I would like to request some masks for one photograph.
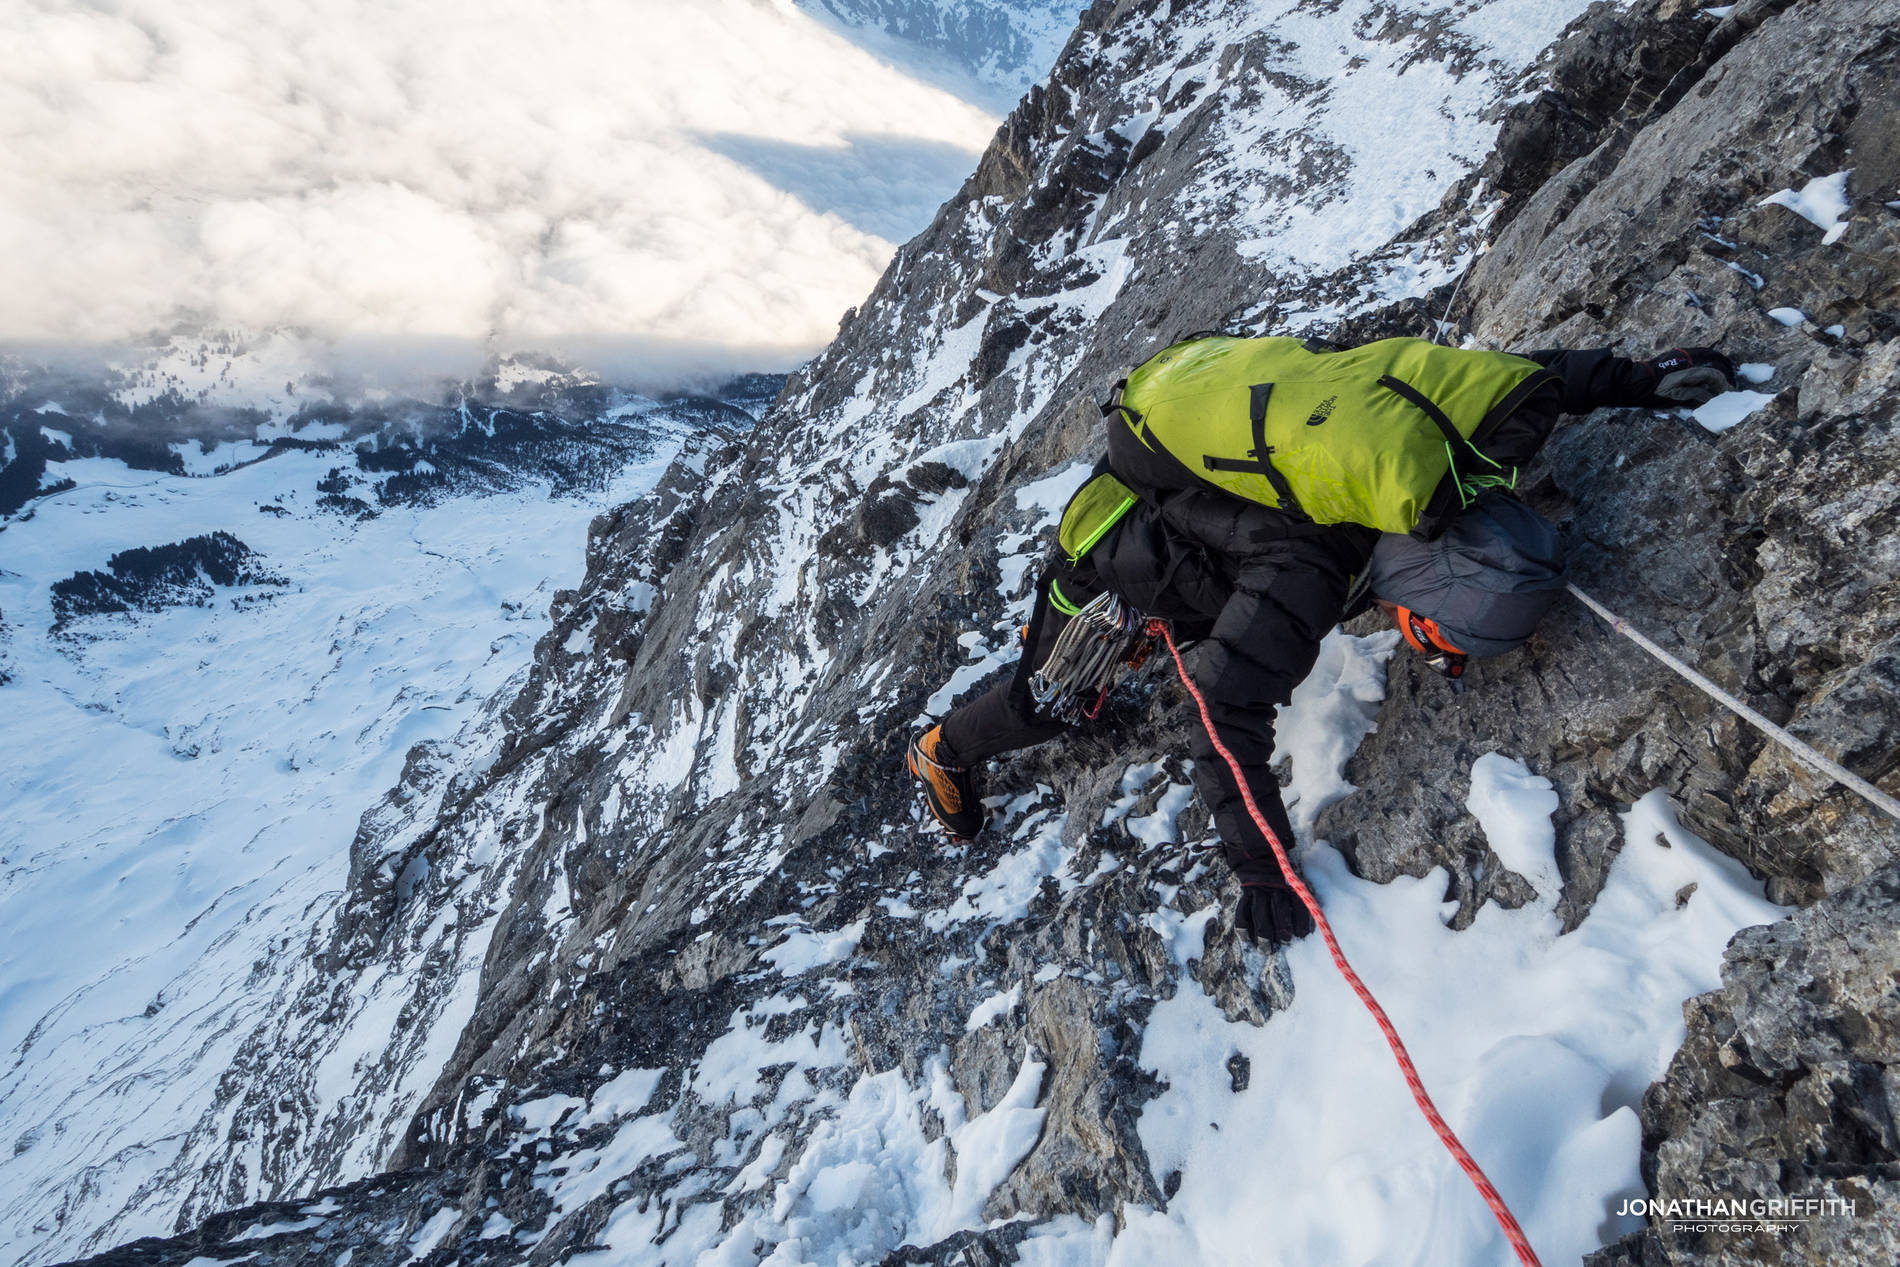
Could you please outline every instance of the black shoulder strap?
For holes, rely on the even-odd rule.
[[[1467,505],[1479,489],[1497,486],[1515,486],[1516,472],[1484,454],[1459,432],[1446,414],[1428,397],[1409,384],[1389,373],[1379,379],[1380,384],[1414,405],[1430,419],[1443,434],[1451,460],[1452,478],[1461,503]]]
[[[1244,472],[1263,475],[1273,488],[1282,511],[1304,520],[1306,516],[1285,476],[1269,461],[1273,448],[1266,443],[1265,422],[1273,384],[1263,383],[1250,385],[1249,417],[1254,447],[1249,451],[1251,460],[1230,459],[1212,455],[1203,455],[1203,465],[1207,470]]]
[[[1438,428],[1460,463],[1468,467],[1475,467],[1483,459],[1467,438],[1460,433],[1446,414],[1428,397],[1409,384],[1393,375],[1387,374],[1378,379],[1379,384],[1404,398],[1423,412]]]

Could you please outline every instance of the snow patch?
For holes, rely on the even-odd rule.
[[[1710,432],[1719,433],[1726,431],[1775,400],[1777,394],[1743,390],[1735,390],[1716,396],[1694,410],[1691,414],[1697,422]]]
[[[1760,206],[1778,205],[1793,211],[1824,231],[1823,244],[1832,245],[1842,237],[1849,226],[1846,217],[1851,207],[1846,188],[1851,169],[1809,180],[1798,192],[1791,188],[1783,189],[1761,200]]]
[[[1553,906],[1563,886],[1555,858],[1555,830],[1550,820],[1560,801],[1548,779],[1532,773],[1522,761],[1494,752],[1481,756],[1473,766],[1467,807],[1478,821],[1492,850],[1505,867],[1530,881],[1544,904]]]
[[[965,1033],[972,1033],[999,1018],[1007,1015],[1020,1002],[1022,986],[1018,983],[979,1002],[972,1010],[965,1024]]]
[[[866,929],[867,919],[861,918],[852,924],[831,932],[818,932],[802,927],[792,929],[784,941],[761,955],[761,959],[785,976],[794,976],[847,959],[854,952]]]

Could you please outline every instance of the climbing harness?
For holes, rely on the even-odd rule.
[[[1160,620],[1149,620],[1144,631],[1147,637],[1164,641],[1182,683],[1195,702],[1212,745],[1228,765],[1251,818],[1269,844],[1292,889],[1310,913],[1336,966],[1381,1029],[1418,1107],[1491,1210],[1521,1264],[1525,1267],[1542,1267],[1522,1229],[1497,1190],[1448,1125],[1428,1095],[1417,1070],[1390,1019],[1346,959],[1317,899],[1292,865],[1291,858],[1256,804],[1238,761],[1219,736],[1205,700],[1190,678],[1168,624]]]
[[[1153,645],[1147,617],[1114,594],[1105,592],[1079,609],[1064,627],[1044,664],[1030,679],[1030,692],[1041,712],[1069,723],[1096,719],[1108,694],[1124,668],[1138,669],[1146,660]]]
[[[1900,821],[1900,801],[1833,761],[1718,686],[1705,676],[1671,654],[1573,584],[1566,583],[1565,588],[1588,608],[1608,622],[1612,629],[1628,638],[1712,699],[1728,708],[1764,734],[1777,742],[1810,768],[1856,793],[1894,819]]]

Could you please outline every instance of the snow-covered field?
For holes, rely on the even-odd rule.
[[[395,783],[411,744],[451,736],[528,665],[554,590],[579,580],[588,519],[646,489],[677,449],[682,431],[656,418],[656,451],[602,491],[557,499],[536,485],[496,497],[461,496],[427,508],[393,506],[362,522],[317,508],[315,485],[338,460],[336,453],[286,452],[214,477],[179,477],[94,458],[54,464],[77,484],[0,530],[1,657],[14,680],[0,690],[0,804],[0,1080],[0,1260],[31,1259],[63,1219],[62,1245],[123,1203],[178,1155],[235,1051],[343,889],[357,818]],[[54,637],[50,586],[127,548],[157,546],[222,529],[258,552],[257,569],[284,583],[218,588],[210,606],[80,618]],[[151,1215],[123,1229],[126,1236],[169,1230]]]

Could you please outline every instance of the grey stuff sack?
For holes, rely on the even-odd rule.
[[[1436,622],[1445,637],[1470,656],[1493,656],[1512,650],[1526,641],[1561,592],[1565,573],[1564,553],[1557,527],[1515,498],[1496,490],[1483,494],[1434,541],[1426,542],[1403,534],[1384,534],[1376,545],[1367,572],[1372,596],[1410,609]]]

